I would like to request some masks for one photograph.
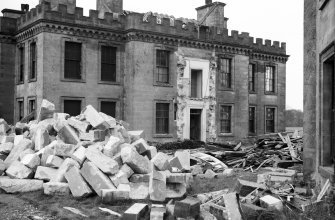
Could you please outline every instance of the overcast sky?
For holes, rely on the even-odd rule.
[[[303,106],[303,0],[219,0],[227,4],[225,8],[225,17],[229,17],[228,26],[228,30],[237,30],[240,32],[248,32],[255,38],[269,39],[273,41],[287,42],[287,53],[290,57],[287,66],[287,84],[286,108],[289,109],[293,108],[302,110]],[[145,13],[149,11],[172,15],[179,17],[191,18],[196,19],[196,13],[195,8],[205,4],[205,0],[124,0],[124,10],[126,10]],[[1,0],[0,9],[7,8],[16,9],[20,9],[20,3],[30,4],[30,8],[34,7],[38,4],[39,0]],[[77,0],[77,7],[84,7],[84,15],[88,15],[88,10],[96,8],[96,0]]]

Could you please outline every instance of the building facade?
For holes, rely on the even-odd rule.
[[[227,24],[228,18],[224,17],[224,3],[207,1],[205,5],[196,9],[198,14],[197,20],[181,18],[150,12],[143,14],[123,10],[123,0],[97,0],[97,10],[90,10],[89,17],[83,16],[83,9],[76,7],[76,0],[61,0],[49,2],[40,0],[40,4],[22,15],[17,20],[16,32],[12,32],[11,38],[14,42],[15,57],[13,75],[15,74],[14,121],[17,121],[38,107],[43,99],[47,99],[56,105],[57,110],[77,116],[85,105],[91,104],[99,110],[129,123],[132,130],[145,130],[147,140],[163,142],[179,139],[190,139],[206,141],[218,141],[243,138],[253,135],[276,132],[285,130],[284,114],[285,100],[286,63],[288,59],[286,52],[286,44],[263,39],[250,37],[248,33],[235,31],[228,34]]]
[[[333,181],[334,175],[335,145],[335,95],[334,91],[335,81],[334,73],[335,65],[335,0],[323,0],[317,1],[309,0],[305,0],[304,17],[304,173],[306,180],[323,185],[326,179]]]

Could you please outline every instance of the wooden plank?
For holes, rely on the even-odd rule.
[[[287,143],[286,139],[283,137],[281,133],[278,133],[279,136],[283,142],[283,143]]]
[[[242,216],[240,212],[239,206],[236,194],[234,191],[233,193],[231,193],[223,195],[223,197],[227,213],[228,217],[228,220],[242,220]]]
[[[290,153],[291,157],[293,158],[297,158],[296,152],[295,151],[293,147],[289,136],[286,136],[286,140]]]
[[[316,201],[317,202],[321,201],[321,200],[325,194],[328,190],[330,186],[330,182],[328,178],[327,180],[319,194]]]

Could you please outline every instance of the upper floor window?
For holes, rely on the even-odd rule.
[[[19,66],[18,79],[18,83],[23,83],[24,81],[24,73],[25,67],[24,69],[25,63],[25,50],[23,46],[19,48]]]
[[[35,79],[36,79],[37,67],[37,51],[36,42],[32,42],[30,45],[30,71],[29,78],[30,80]]]
[[[168,134],[169,132],[169,103],[156,103],[156,134]]]
[[[82,47],[82,43],[72,42],[65,42],[65,58],[64,77],[66,79],[82,79],[81,70]]]
[[[156,63],[157,79],[156,79],[158,83],[169,83],[169,62],[170,52],[166,50],[157,50],[156,53]]]
[[[232,125],[231,127],[232,121],[232,106],[225,105],[221,105],[220,108],[220,133],[232,133]]]
[[[191,97],[194,98],[202,98],[202,70],[191,70]]]
[[[265,81],[265,92],[275,92],[275,67],[271,66],[266,66]]]
[[[35,111],[36,107],[36,99],[29,99],[28,102],[28,114],[29,114],[34,111]]]
[[[64,113],[66,113],[70,115],[71,116],[76,116],[80,114],[81,112],[82,100],[66,99],[64,99],[63,102]]]
[[[255,64],[249,64],[248,71],[248,76],[249,84],[248,82],[249,92],[255,92],[256,90],[256,84],[255,69]]]
[[[220,61],[220,65],[219,76],[220,84],[221,88],[228,88],[228,89],[232,88],[232,76],[231,59],[223,58],[221,58]]]
[[[101,81],[117,82],[116,81],[116,65],[117,49],[116,47],[106,46],[101,46]]]

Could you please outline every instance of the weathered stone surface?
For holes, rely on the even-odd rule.
[[[145,155],[147,155],[150,160],[154,158],[157,154],[157,148],[153,146],[149,146],[146,152],[145,151]]]
[[[66,171],[65,177],[68,183],[72,194],[75,198],[79,198],[88,196],[93,193],[92,192],[92,191],[82,176],[81,177],[80,171],[77,167],[73,166],[67,173]]]
[[[223,175],[226,176],[230,176],[234,174],[234,169],[226,169],[223,171]]]
[[[11,142],[9,143],[14,143],[15,137],[15,135],[3,136],[0,135],[0,144],[8,143]]]
[[[7,157],[8,156],[4,154],[0,154],[0,160],[4,161]]]
[[[235,192],[231,193],[223,194],[223,198],[227,213],[228,219],[242,219],[242,216],[239,210],[239,202],[238,200]]]
[[[63,142],[64,140],[64,143],[76,145],[80,142],[80,140],[75,130],[70,126],[66,124],[59,130],[58,135],[58,136]]]
[[[144,130],[139,130],[137,131],[128,131],[128,135],[130,136],[131,142],[134,142],[142,138],[143,139],[145,139],[145,134]]]
[[[55,178],[57,174],[58,170],[53,168],[48,167],[38,166],[35,173],[34,179],[37,179],[46,181],[50,181],[51,179],[55,179]]]
[[[22,135],[15,135],[14,138],[14,143],[13,141],[15,147],[16,146],[24,139],[24,136]]]
[[[182,198],[186,193],[187,187],[186,189],[186,184],[180,183],[167,183],[166,186],[166,198],[171,199]]]
[[[165,173],[157,171],[154,169],[153,169],[150,175],[149,188],[150,200],[154,201],[158,201],[162,202],[165,201],[166,197],[166,177]]]
[[[1,118],[0,121],[0,135],[6,135],[7,131],[9,131],[10,128],[5,120]]]
[[[197,199],[192,197],[188,197],[185,199],[180,201],[176,201],[175,206],[174,213],[176,217],[180,217],[184,218],[191,217],[197,217],[200,213],[200,201]]]
[[[115,128],[116,126],[116,120],[112,117],[101,112],[99,112],[99,114],[106,122],[109,126],[111,128]]]
[[[146,152],[149,147],[149,146],[145,140],[141,138],[141,139],[138,140],[131,144],[134,148],[135,146],[135,148],[139,154],[142,154]]]
[[[40,165],[40,157],[38,155],[34,154],[28,154],[26,155],[25,155],[21,161],[21,163],[28,167],[28,168],[35,169]]]
[[[126,164],[125,164],[119,169],[122,171],[125,173],[126,173],[128,180],[134,173],[134,171]]]
[[[188,175],[185,173],[171,173],[168,175],[166,175],[166,181],[169,183],[181,183],[186,184],[188,180],[187,181]]]
[[[86,133],[88,131],[89,127],[90,126],[88,122],[84,121],[81,121],[73,117],[72,117],[68,119],[67,120],[68,124],[77,130],[83,133]]]
[[[24,150],[24,151],[20,153],[19,160],[21,161],[25,156],[30,154],[34,154],[34,150],[30,149],[28,149]]]
[[[11,152],[8,156],[4,162],[5,162],[6,168],[8,168],[12,162],[16,161],[19,157],[22,152],[27,149],[31,149],[32,147],[32,141],[28,139],[22,139],[16,146],[14,143],[14,147]]]
[[[117,187],[121,184],[125,184],[129,183],[129,181],[127,175],[124,171],[120,170],[119,171],[119,172],[113,176],[110,177],[111,180],[116,187]]]
[[[14,144],[10,142],[5,142],[7,143],[0,144],[0,153],[3,154],[9,154],[12,150],[14,146]]]
[[[43,181],[41,180],[30,180],[12,179],[0,176],[0,189],[4,190],[7,193],[20,193],[29,192],[38,191],[43,189]]]
[[[151,208],[150,216],[150,220],[164,220],[164,216],[166,212],[166,207],[162,205],[155,205],[153,204]]]
[[[16,161],[14,161],[8,168],[6,171],[6,173],[9,177],[17,179],[29,179],[33,177],[33,170],[27,167],[20,162]]]
[[[112,183],[110,179],[103,173],[91,162],[86,161],[83,165],[80,172],[81,174],[84,178],[90,185],[99,196],[101,196],[101,190],[104,189],[114,189],[116,188]]]
[[[69,185],[66,183],[53,182],[43,183],[44,194],[49,195],[69,195],[70,193]]]
[[[64,176],[67,171],[74,166],[77,166],[75,167],[80,168],[80,165],[76,161],[71,158],[66,158],[63,163],[59,168],[55,177],[50,180],[53,182],[66,182],[65,176]]]
[[[42,153],[41,161],[41,165],[44,166],[46,166],[46,162],[48,158],[50,155],[54,155],[54,149],[55,147],[58,143],[58,141],[52,141],[49,145],[45,147]]]
[[[192,175],[196,175],[203,174],[203,170],[201,165],[195,165],[191,167],[191,171]]]
[[[131,141],[130,137],[126,129],[122,126],[121,126],[117,129],[118,131],[121,135],[125,143],[129,143],[130,145]]]
[[[205,172],[204,177],[208,179],[212,179],[216,177],[217,175],[215,172],[210,169],[209,169]]]
[[[145,182],[149,183],[150,179],[150,174],[134,174],[130,177],[129,181],[133,183],[138,183]]]
[[[37,117],[37,121],[39,122],[45,119],[49,118],[53,118],[53,115],[55,111],[55,105],[52,103],[44,99],[43,98],[39,111],[38,109]]]
[[[121,158],[121,153],[119,153],[112,157],[112,159],[113,159],[118,163],[119,167],[122,167],[123,165],[122,156]]]
[[[131,167],[135,173],[143,174],[147,174],[150,173],[151,169],[151,162],[146,158],[142,156],[135,150],[131,147],[126,147],[122,149],[121,152],[122,161]]]
[[[282,211],[283,209],[283,205],[282,201],[277,198],[274,197],[270,195],[267,195],[260,198],[260,203],[261,207],[266,208],[274,208],[278,210],[278,211]]]
[[[74,152],[71,156],[71,158],[75,160],[81,165],[83,164],[83,163],[86,159],[86,153],[87,149],[85,147],[81,146],[79,146]]]
[[[130,199],[129,198],[130,190],[130,186],[126,184],[120,184],[117,189],[103,189],[101,190],[102,194],[102,199],[103,203],[111,203],[115,201],[126,200]]]
[[[91,130],[87,133],[82,133],[82,131],[79,135],[79,139],[81,140],[88,141],[104,141],[105,139],[105,131],[103,130]]]
[[[179,162],[179,158],[175,156],[176,157],[174,157],[170,159],[169,160],[169,164],[172,169],[174,167],[180,170],[184,169],[183,168],[180,161]]]
[[[139,182],[137,183],[129,183],[130,187],[130,193],[129,195],[130,199],[135,200],[143,200],[148,199],[149,195],[149,182]]]
[[[90,105],[88,105],[83,111],[83,113],[87,121],[95,128],[99,128],[103,130],[107,129],[110,127],[109,125],[99,113]]]
[[[108,141],[106,145],[104,146],[103,150],[104,154],[110,157],[114,156],[115,155],[120,152],[121,149],[120,146],[122,144],[122,140],[121,139],[117,137],[111,136]]]
[[[77,148],[77,146],[72,144],[66,144],[60,141],[58,141],[53,147],[54,150],[53,155],[65,157],[70,157],[74,152]]]
[[[105,173],[109,175],[112,175],[118,172],[119,168],[118,163],[114,160],[112,158],[108,157],[99,151],[97,150],[88,149],[85,154],[88,160],[89,160],[93,163],[101,170]]]
[[[124,212],[123,217],[122,219],[129,220],[140,220],[145,214],[148,210],[148,205],[146,204],[136,203],[127,210]]]
[[[190,151],[188,150],[182,150],[184,151],[179,151],[175,152],[175,156],[178,157],[183,169],[183,170],[188,171],[190,170]]]
[[[57,156],[53,155],[49,155],[46,161],[46,166],[55,168],[59,168],[62,164],[64,161],[63,159]]]
[[[160,152],[150,161],[161,171],[169,170],[170,168],[169,160],[169,156],[161,152]]]
[[[44,128],[38,128],[35,133],[34,135],[35,151],[38,151],[42,149],[46,146],[50,144],[50,139],[48,131]]]
[[[0,176],[4,173],[5,169],[6,169],[4,161],[0,159]]]

